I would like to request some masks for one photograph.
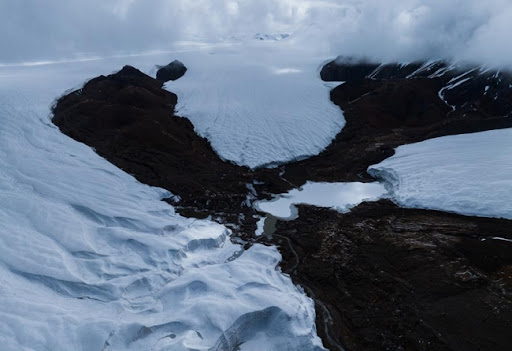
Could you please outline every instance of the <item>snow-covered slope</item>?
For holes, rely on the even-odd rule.
[[[389,185],[397,203],[405,207],[434,209],[470,215],[512,218],[512,128],[478,133],[442,137],[399,147],[394,156],[376,165],[369,167],[369,173],[385,181]]]
[[[185,76],[176,81],[167,83],[165,87],[178,95],[178,114],[191,120],[199,134],[209,139],[213,147],[222,158],[252,167],[287,161],[317,154],[327,146],[341,129],[345,122],[341,112],[329,99],[330,84],[325,84],[319,77],[319,69],[323,59],[310,50],[294,46],[288,39],[279,41],[262,41],[242,42],[192,53],[186,52],[175,56],[189,68]]]
[[[321,349],[321,341],[316,337],[314,303],[293,285],[289,278],[276,269],[280,256],[275,248],[256,245],[246,251],[231,242],[226,228],[210,222],[185,219],[175,214],[173,208],[159,200],[167,192],[143,185],[95,154],[90,148],[63,135],[50,123],[49,105],[57,95],[91,77],[110,72],[124,64],[131,64],[146,70],[163,57],[115,59],[31,67],[0,67],[0,242],[0,342],[2,350],[224,350],[239,346],[243,350]]]

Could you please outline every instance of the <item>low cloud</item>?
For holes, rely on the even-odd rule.
[[[512,48],[508,43],[508,37],[512,30],[512,3],[507,0],[490,0],[483,2],[476,0],[358,0],[156,0],[152,1],[138,0],[66,0],[9,0],[0,2],[0,46],[0,63],[71,58],[79,56],[133,53],[150,50],[166,50],[172,42],[191,39],[218,40],[235,36],[245,36],[257,33],[291,33],[289,40],[296,40],[327,55],[358,55],[388,61],[433,58],[453,58],[494,65],[512,65]]]

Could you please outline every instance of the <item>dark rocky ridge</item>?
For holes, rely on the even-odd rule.
[[[393,155],[397,146],[442,136],[512,127],[512,73],[505,71],[488,71],[478,67],[461,67],[443,62],[382,65],[349,61],[345,64],[340,58],[325,65],[321,71],[321,77],[328,81],[347,81],[331,91],[331,100],[344,111],[346,125],[331,144],[318,156],[286,165],[284,177],[298,186],[308,180],[323,181],[357,181],[372,180],[366,172],[367,167]]]
[[[351,78],[331,93],[331,99],[343,109],[347,124],[331,145],[319,155],[303,161],[287,164],[278,169],[250,169],[222,161],[214,152],[207,141],[197,136],[190,122],[173,114],[177,96],[162,89],[162,84],[128,65],[116,74],[91,80],[83,88],[59,99],[54,108],[54,123],[66,134],[95,148],[98,153],[142,182],[167,189],[182,198],[178,203],[169,199],[184,216],[211,217],[234,228],[236,234],[253,241],[255,211],[247,204],[247,197],[262,197],[289,190],[292,186],[288,181],[300,186],[307,180],[324,181],[371,180],[365,168],[393,154],[393,148],[399,145],[438,136],[511,126],[510,109],[506,113],[493,103],[495,96],[506,96],[505,85],[512,83],[509,74],[495,72],[484,79],[484,73],[462,83],[451,89],[444,89],[453,77],[443,77],[443,62],[426,66],[413,78],[404,78],[405,72],[417,70],[422,66],[389,65],[380,67],[378,76],[369,68],[352,63],[341,66],[330,64],[321,72],[341,70]],[[364,220],[338,231],[343,216],[333,211],[301,207],[302,215],[292,223],[279,223],[278,234],[267,242],[279,244],[284,255],[283,268],[290,269],[294,280],[302,284],[317,300],[318,330],[326,346],[336,349],[338,343],[350,350],[402,349],[407,350],[466,350],[465,335],[479,335],[472,349],[486,349],[495,334],[484,328],[466,323],[462,326],[435,324],[430,328],[418,326],[418,320],[426,318],[415,309],[425,308],[427,300],[418,295],[406,301],[385,299],[391,281],[402,282],[397,291],[404,295],[404,286],[423,292],[427,280],[438,278],[443,271],[427,271],[424,280],[405,274],[399,266],[386,266],[386,280],[377,279],[370,263],[387,263],[389,249],[404,257],[404,262],[414,263],[416,250],[403,250],[399,238],[414,239],[419,247],[433,247],[421,252],[420,259],[449,266],[455,261],[483,255],[492,256],[495,267],[507,267],[510,248],[503,246],[498,256],[490,247],[473,245],[473,254],[456,251],[454,243],[466,234],[472,237],[509,233],[508,221],[492,220],[485,231],[474,232],[482,219],[467,217],[469,225],[457,216],[427,210],[417,231],[417,217],[404,215],[406,226],[385,228],[388,234],[399,239],[389,242],[385,240],[365,246],[374,224]],[[503,296],[491,288],[480,290],[479,285],[467,285],[465,293],[451,296],[458,307],[447,311],[448,317],[467,316],[464,303],[471,303],[481,307],[480,315],[493,313],[494,304],[481,305],[482,291],[492,291],[493,298],[510,301],[510,285],[503,285]],[[362,204],[363,215],[381,224],[404,211],[383,202],[369,209]],[[345,245],[343,253],[356,252],[367,260],[351,260],[351,267],[339,268],[339,245]],[[476,265],[470,269],[477,270],[488,286],[495,286],[497,268],[488,271]],[[491,102],[479,87],[496,79]],[[323,328],[324,304],[328,305],[335,323]],[[507,350],[510,340],[504,336],[496,339],[495,350]],[[375,320],[375,324],[354,321],[354,310]],[[364,292],[369,297],[335,298],[345,292]],[[447,296],[431,294],[429,303],[442,303]],[[438,236],[446,239],[450,244],[430,246]],[[452,333],[451,339],[436,338],[433,332]],[[411,342],[414,338],[429,341],[435,348]],[[452,275],[447,277],[447,286],[460,284]],[[300,254],[301,260],[296,262],[290,247]],[[510,319],[504,317],[502,326],[511,327]],[[412,336],[404,343],[399,333]],[[408,313],[394,313],[404,305]],[[455,110],[448,104],[466,99],[464,103],[455,103]],[[363,256],[373,246],[372,255]],[[254,187],[255,194],[247,187],[248,183]],[[279,174],[284,171],[284,180]]]
[[[384,81],[391,81],[427,79],[438,82],[444,87],[437,94],[450,106],[460,114],[473,112],[496,117],[512,117],[512,73],[507,70],[493,70],[488,68],[461,64],[449,63],[444,61],[424,62],[419,62],[407,64],[384,64],[360,63],[349,60],[347,64],[343,58],[338,58],[324,66],[321,71],[321,78],[326,81],[344,81],[351,83],[363,80]]]

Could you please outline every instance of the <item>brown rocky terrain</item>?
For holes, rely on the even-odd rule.
[[[251,206],[251,200],[286,191],[307,181],[335,181],[372,180],[366,172],[367,167],[392,155],[396,146],[438,136],[511,127],[512,96],[509,87],[512,79],[508,73],[455,68],[444,63],[400,65],[362,64],[337,60],[325,66],[321,74],[323,79],[347,81],[332,91],[331,99],[344,110],[346,125],[329,147],[318,156],[272,169],[249,169],[221,160],[205,139],[199,137],[188,120],[174,115],[177,96],[162,89],[162,83],[129,66],[112,75],[94,78],[81,89],[60,98],[55,105],[53,122],[67,135],[94,148],[96,152],[143,183],[168,189],[177,196],[169,200],[183,216],[210,217],[234,228],[234,233],[249,241],[253,240],[256,212]],[[326,346],[334,350],[341,346],[348,350],[506,350],[511,343],[512,312],[510,307],[512,243],[492,237],[512,238],[512,221],[460,216],[433,211],[401,209],[385,200],[372,204],[362,204],[348,214],[309,207],[300,207],[300,218],[291,222],[278,222],[276,235],[259,239],[279,246],[284,258],[282,266],[317,302],[318,330]]]
[[[274,242],[278,241],[284,258],[283,270],[289,273],[296,282],[309,288],[308,292],[324,305],[317,305],[317,328],[324,341],[329,340],[323,327],[325,320],[332,318],[333,322],[327,327],[331,339],[341,343],[346,350],[508,350],[512,341],[512,242],[493,238],[512,239],[512,221],[497,219],[470,217],[433,211],[400,208],[385,199],[375,203],[364,203],[346,214],[308,206],[300,206],[300,218],[290,222],[278,222]],[[322,306],[328,307],[328,315]]]

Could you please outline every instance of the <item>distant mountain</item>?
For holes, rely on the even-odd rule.
[[[459,63],[452,63],[445,61],[433,61],[406,63],[405,64],[395,63],[380,64],[365,60],[358,60],[353,58],[339,57],[322,67],[321,78],[326,81],[344,81],[351,82],[366,79],[378,81],[385,81],[405,79],[430,79],[440,83],[442,87],[439,91],[439,97],[454,110],[461,110],[465,113],[472,113],[478,112],[492,116],[512,116],[512,73],[504,69],[493,69],[481,66]]]

